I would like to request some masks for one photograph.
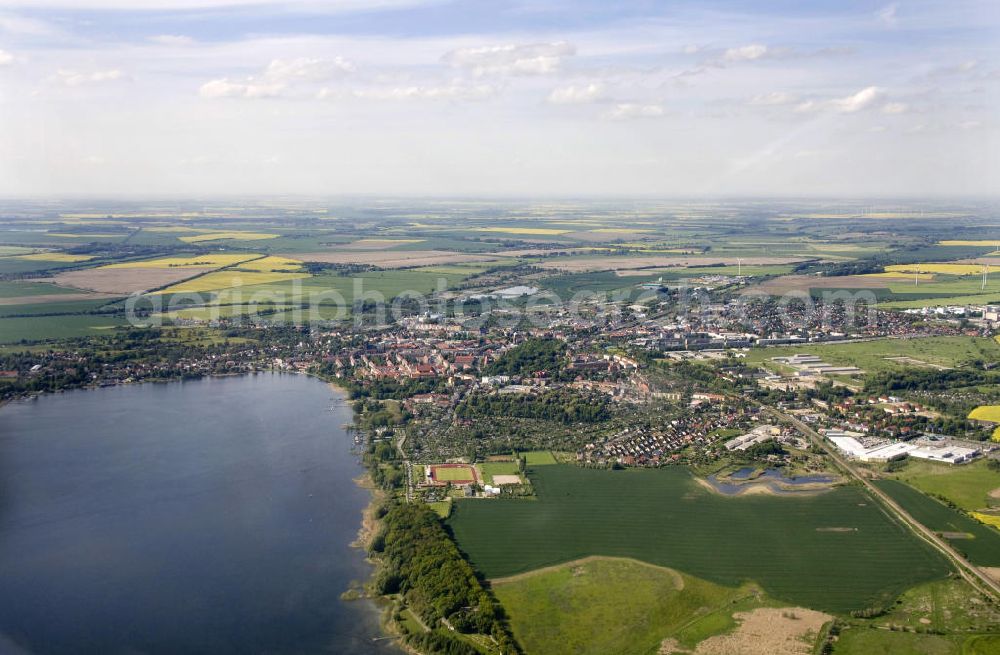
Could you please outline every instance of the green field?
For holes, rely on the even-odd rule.
[[[1000,472],[989,470],[986,459],[962,466],[953,466],[928,462],[910,461],[896,477],[926,493],[943,496],[965,510],[972,511],[990,507],[992,502],[1000,505],[1000,499],[990,499],[989,493],[1000,488]]]
[[[747,356],[747,362],[769,362],[774,357],[786,356],[797,353],[806,353],[818,355],[829,364],[857,366],[868,373],[899,370],[919,365],[888,361],[885,357],[908,357],[938,366],[956,367],[973,360],[1000,361],[1000,343],[988,338],[980,337],[948,336],[907,339],[884,339],[870,341],[813,345],[815,344],[752,349]]]
[[[556,460],[552,453],[548,451],[529,451],[522,454],[524,455],[526,466],[542,466],[556,464]]]
[[[483,475],[484,482],[488,484],[493,484],[493,475],[518,475],[520,471],[517,462],[484,462],[477,465]]]
[[[14,298],[38,295],[71,294],[76,294],[81,293],[77,290],[60,287],[53,284],[34,282],[4,281],[0,281],[0,298]]]
[[[848,486],[810,497],[765,496],[723,497],[702,488],[687,469],[604,471],[561,465],[534,468],[531,477],[538,497],[536,502],[500,499],[494,502],[459,501],[449,521],[459,544],[477,568],[489,578],[507,576],[592,555],[626,557],[676,569],[718,584],[735,587],[749,580],[757,582],[774,598],[811,608],[839,612],[887,603],[914,584],[943,577],[950,569],[945,560],[885,514],[871,498],[857,487]],[[496,539],[497,534],[517,535],[515,539]]]
[[[1000,566],[1000,531],[983,524],[901,482],[894,480],[880,480],[874,484],[887,493],[918,521],[932,530],[939,532],[965,533],[972,538],[950,539],[951,544],[958,550],[966,555],[971,563],[981,566]]]
[[[962,646],[967,637],[957,635],[937,635],[902,633],[879,629],[853,627],[843,631],[839,637],[833,651],[834,655],[959,655],[969,651],[963,651]]]
[[[0,343],[12,343],[24,340],[38,340],[98,335],[107,330],[127,323],[124,317],[80,314],[60,316],[32,316],[0,319]]]
[[[612,653],[624,655],[654,653],[664,638],[673,637],[686,646],[692,646],[702,639],[735,626],[732,612],[774,604],[761,594],[755,596],[750,589],[725,587],[667,569],[627,559],[589,559],[522,576],[494,585],[492,589],[508,614],[515,636],[528,654],[556,654],[601,655]]]

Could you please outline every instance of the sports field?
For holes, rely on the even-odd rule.
[[[816,609],[841,612],[887,603],[911,585],[945,576],[950,568],[943,558],[886,515],[872,499],[857,487],[849,486],[807,498],[766,496],[721,497],[701,488],[686,468],[610,472],[557,465],[533,468],[531,476],[538,498],[536,502],[501,499],[495,502],[460,501],[449,521],[459,544],[477,568],[490,578],[507,576],[592,555],[627,557],[671,568],[730,587],[752,579],[778,600]],[[516,534],[518,539],[496,540],[496,534]]]
[[[456,464],[431,465],[431,476],[436,482],[443,483],[451,482],[454,483],[468,483],[477,481],[477,475],[472,465]]]

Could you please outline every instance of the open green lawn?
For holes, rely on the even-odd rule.
[[[519,475],[519,470],[517,462],[484,462],[477,465],[482,473],[485,483],[492,484],[494,475]]]
[[[964,509],[972,511],[990,507],[989,493],[1000,488],[1000,472],[990,470],[987,466],[987,461],[983,460],[962,466],[956,466],[915,460],[910,462],[895,477],[927,493],[943,496]],[[1000,499],[993,499],[993,503],[1000,503]]]
[[[881,480],[874,483],[887,493],[918,521],[935,532],[965,533],[971,538],[962,538],[950,539],[951,544],[958,550],[966,555],[971,563],[981,566],[1000,566],[1000,530],[984,525],[937,500],[904,483],[894,480]]]
[[[556,459],[550,451],[528,451],[523,454],[527,466],[539,466],[557,464]]]
[[[656,470],[602,471],[559,465],[533,468],[531,478],[538,496],[536,502],[501,499],[491,502],[459,501],[449,521],[457,540],[474,565],[489,578],[507,576],[592,555],[627,557],[673,568],[725,586],[737,586],[750,579],[758,583],[774,598],[819,610],[844,611],[887,603],[916,583],[942,578],[950,569],[945,560],[885,514],[869,496],[853,485],[810,497],[745,496],[736,498],[720,496],[701,487],[687,469],[678,467]],[[497,534],[517,535],[512,539],[496,539]]]
[[[667,569],[627,559],[588,559],[525,575],[493,586],[494,592],[508,614],[515,637],[528,654],[565,654],[587,655],[655,653],[664,638],[673,637],[689,647],[704,638],[736,626],[731,614],[735,611],[770,605],[765,595],[754,598],[749,589],[725,587]],[[741,598],[749,606],[733,607]]]
[[[887,360],[886,357],[908,357],[939,366],[956,367],[973,360],[1000,361],[1000,343],[988,338],[980,337],[948,336],[944,337],[928,337],[909,339],[880,339],[871,341],[823,344],[810,344],[753,349],[748,353],[747,362],[770,362],[773,357],[786,356],[797,353],[808,353],[818,355],[827,363],[839,365],[854,365],[868,372],[889,371],[911,368],[916,365]]]

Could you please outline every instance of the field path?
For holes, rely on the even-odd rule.
[[[977,588],[982,589],[995,598],[1000,598],[1000,584],[985,572],[972,565],[944,539],[915,519],[888,495],[858,473],[851,465],[826,443],[820,434],[798,419],[768,406],[764,406],[764,410],[781,420],[792,424],[821,448],[846,472],[861,483],[873,496],[884,504],[893,514],[918,535],[934,546],[954,564],[964,579]]]
[[[617,561],[628,562],[668,573],[673,577],[677,591],[683,590],[684,586],[683,576],[677,571],[671,568],[658,566],[647,562],[631,558],[594,555],[550,566],[535,569],[522,573],[500,578],[496,578],[489,580],[491,586],[497,586],[516,582],[533,576],[568,568],[584,565],[591,562],[600,561]]]

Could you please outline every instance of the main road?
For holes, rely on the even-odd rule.
[[[944,539],[915,519],[892,498],[860,474],[850,462],[844,458],[833,448],[829,446],[821,435],[809,426],[794,416],[781,412],[765,405],[763,409],[780,420],[790,423],[826,453],[838,466],[863,485],[873,496],[879,500],[908,527],[935,547],[955,565],[962,576],[975,587],[987,592],[995,598],[1000,599],[1000,584],[971,564]]]

